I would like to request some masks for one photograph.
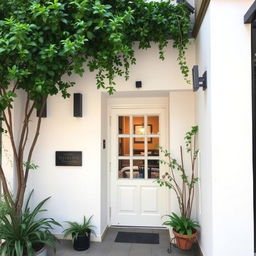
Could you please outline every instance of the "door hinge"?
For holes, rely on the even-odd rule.
[[[109,207],[109,217],[111,220],[111,207]]]
[[[109,172],[111,172],[111,162],[109,162]]]

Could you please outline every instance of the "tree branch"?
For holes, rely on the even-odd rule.
[[[15,92],[16,88],[17,90],[18,82],[20,81],[17,80],[12,90],[12,92]]]
[[[27,163],[29,163],[31,160],[36,143],[40,133],[41,121],[42,117],[43,109],[46,103],[46,99],[47,99],[48,98],[43,99],[43,103],[41,107],[40,113],[38,119],[35,135],[30,148],[27,159]],[[25,191],[26,186],[29,173],[29,169],[27,166],[25,170],[25,175],[24,182],[25,183],[21,184],[21,188],[19,196],[17,201],[16,202],[16,206],[18,212],[21,208],[23,204],[24,197]]]
[[[5,201],[10,203],[13,207],[14,203],[13,200],[9,191],[6,179],[4,172],[2,168],[2,165],[0,165],[0,180],[2,181],[2,185],[5,199]]]
[[[27,160],[27,162],[30,162],[31,160],[34,149],[35,146],[40,133],[39,134],[40,130],[42,117],[43,110],[46,103],[47,98],[46,97],[43,101],[43,103],[41,107],[39,115],[37,124],[36,131],[33,141],[30,148]],[[25,182],[27,182],[28,174],[29,174],[29,170],[30,169],[26,168],[25,178]]]
[[[22,189],[22,187],[25,182],[26,184],[25,180],[23,163],[23,159],[24,151],[26,144],[28,136],[29,119],[33,111],[34,107],[34,102],[32,105],[30,109],[29,108],[30,99],[29,98],[29,94],[27,94],[27,98],[25,106],[24,115],[25,116],[19,142],[19,150],[18,154],[19,160],[19,171],[18,178],[19,184],[17,189],[16,198],[17,200],[19,197],[20,192]],[[18,200],[15,201],[18,202]]]
[[[183,149],[181,145],[180,147],[180,151],[181,163],[182,173],[184,177],[182,179],[182,188],[183,202],[186,202],[186,185],[184,180],[185,174],[186,176],[184,166],[183,153]]]

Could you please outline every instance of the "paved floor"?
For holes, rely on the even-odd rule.
[[[57,245],[57,249],[56,256],[78,256],[82,255],[93,256],[199,256],[194,252],[186,252],[173,248],[171,254],[167,252],[169,245],[169,232],[166,230],[147,229],[117,228],[109,228],[103,240],[103,242],[99,243],[92,242],[90,247],[87,251],[79,252],[73,250],[71,241],[66,240]],[[118,231],[133,232],[142,232],[159,233],[160,244],[156,244],[152,245],[151,244],[119,243],[114,242]],[[49,256],[55,255],[51,252],[49,252]]]

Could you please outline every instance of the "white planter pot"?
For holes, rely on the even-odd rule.
[[[36,256],[47,256],[47,248],[45,247],[43,247],[40,251],[36,253]]]

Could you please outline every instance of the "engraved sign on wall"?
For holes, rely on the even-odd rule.
[[[56,166],[82,166],[82,152],[80,151],[56,151],[55,159],[56,161]]]

